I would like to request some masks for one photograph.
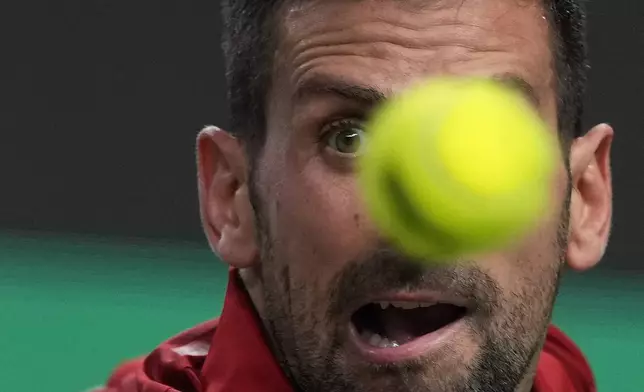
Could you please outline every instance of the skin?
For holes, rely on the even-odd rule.
[[[597,265],[608,243],[612,211],[610,157],[613,129],[602,123],[571,143],[570,150],[562,154],[553,188],[554,207],[534,232],[517,246],[491,254],[473,255],[452,265],[428,264],[421,268],[384,242],[366,213],[357,188],[354,167],[355,155],[339,153],[327,135],[347,130],[333,121],[350,118],[349,129],[356,128],[374,107],[366,98],[352,99],[337,93],[335,86],[359,86],[389,98],[423,77],[442,75],[512,76],[531,88],[529,98],[553,132],[558,132],[555,86],[547,23],[538,2],[495,0],[418,2],[329,0],[307,2],[280,10],[281,25],[269,101],[267,137],[261,155],[256,158],[253,172],[243,142],[215,127],[205,128],[198,137],[199,194],[203,224],[211,246],[220,257],[238,270],[271,339],[270,345],[296,389],[311,391],[529,391],[551,314],[560,272],[566,266],[582,271]],[[466,328],[446,344],[446,349],[401,363],[384,366],[368,362],[348,341],[349,318],[356,305],[383,291],[406,289],[458,290],[473,299],[475,311],[467,317]]]

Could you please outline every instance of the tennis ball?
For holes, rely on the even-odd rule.
[[[517,91],[496,81],[480,78],[441,78],[427,81],[384,103],[372,116],[366,127],[368,137],[364,153],[358,159],[358,177],[367,208],[382,233],[411,256],[430,261],[451,260],[464,255],[498,250],[512,245],[537,227],[539,220],[551,206],[555,173],[560,152],[557,138],[526,99]]]

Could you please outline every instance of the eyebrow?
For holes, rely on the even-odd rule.
[[[521,94],[533,105],[538,108],[540,105],[540,100],[538,95],[534,87],[528,82],[523,78],[517,75],[509,73],[505,73],[492,76],[492,80],[494,80],[516,91]]]
[[[375,106],[385,101],[391,94],[390,91],[386,93],[373,86],[354,84],[338,79],[326,77],[315,77],[307,80],[300,85],[297,89],[294,98],[297,100],[304,101],[322,95],[333,95],[369,106]]]
[[[369,107],[373,107],[385,101],[393,93],[389,90],[384,92],[373,86],[354,84],[330,77],[315,77],[307,80],[300,85],[297,89],[294,96],[296,100],[304,101],[322,95],[333,95],[362,104]],[[532,104],[538,108],[540,104],[540,99],[534,87],[523,78],[515,74],[509,73],[498,74],[494,75],[490,78],[516,91],[521,94]]]

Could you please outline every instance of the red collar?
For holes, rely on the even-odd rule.
[[[262,324],[240,279],[235,271],[231,270],[229,276],[229,283],[222,312],[216,332],[213,337],[210,350],[202,371],[201,377],[204,392],[292,392],[292,389],[268,346],[263,331],[259,328]]]
[[[533,392],[596,392],[596,385],[592,371],[584,355],[571,339],[555,326],[551,325],[548,330],[546,340],[540,356],[536,375],[534,383]]]

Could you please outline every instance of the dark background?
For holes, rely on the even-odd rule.
[[[97,0],[56,1],[7,1],[0,6],[2,41],[0,82],[0,229],[96,234],[106,236],[203,241],[197,213],[194,150],[195,135],[204,124],[226,125],[224,80],[219,44],[218,1],[155,0],[119,1]],[[644,250],[639,246],[644,234],[644,178],[640,164],[644,151],[644,117],[641,106],[644,101],[644,3],[630,0],[590,1],[589,5],[591,76],[586,125],[607,121],[616,127],[613,168],[615,191],[614,233],[605,264],[618,269],[644,269]]]

